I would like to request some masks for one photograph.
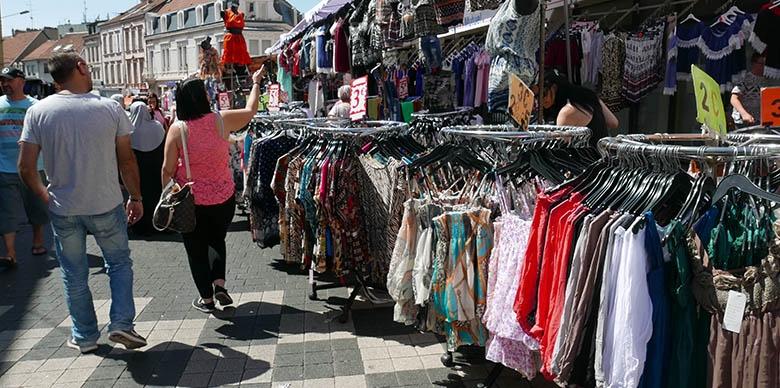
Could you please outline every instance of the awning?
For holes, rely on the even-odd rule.
[[[283,45],[287,43],[289,40],[303,32],[310,26],[336,12],[344,6],[353,0],[323,0],[306,13],[305,13],[302,19],[293,29],[286,33],[280,35],[280,39],[272,46],[265,50],[265,54],[274,54],[280,52]]]

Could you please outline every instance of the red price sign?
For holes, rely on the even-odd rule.
[[[400,77],[398,84],[398,89],[399,99],[401,100],[405,100],[408,96],[408,78],[409,77],[405,76],[401,78]]]
[[[222,92],[218,93],[218,101],[219,109],[222,110],[227,110],[231,108],[230,99],[230,95],[226,92]]]
[[[276,83],[269,85],[269,101],[268,108],[269,112],[278,112],[280,108],[279,109],[280,103],[280,84]]]
[[[351,80],[350,119],[353,121],[357,121],[363,119],[366,115],[367,112],[368,76],[364,76]]]
[[[773,87],[769,88],[763,88],[761,91],[761,121],[762,125],[776,127],[780,126],[780,87]]]

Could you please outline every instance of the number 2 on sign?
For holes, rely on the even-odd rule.
[[[699,86],[700,88],[703,92],[702,94],[703,98],[701,104],[703,110],[710,113],[710,109],[707,104],[707,90],[705,85],[702,81]],[[710,91],[711,97],[713,101],[717,97],[715,92],[714,91]],[[720,113],[717,109],[713,109],[712,113],[717,117]]]

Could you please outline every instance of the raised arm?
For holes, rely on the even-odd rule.
[[[239,130],[246,126],[255,114],[257,112],[260,89],[260,85],[259,84],[265,69],[262,67],[252,75],[253,84],[248,98],[247,98],[245,108],[228,110],[221,112],[223,118],[225,129],[229,132],[234,132]]]

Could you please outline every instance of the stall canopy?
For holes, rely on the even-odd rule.
[[[323,19],[336,12],[344,6],[353,0],[323,0],[310,10],[306,12],[301,21],[287,33],[281,35],[279,41],[265,51],[266,54],[273,54],[279,52],[284,44],[294,37],[304,32],[311,25]]]

